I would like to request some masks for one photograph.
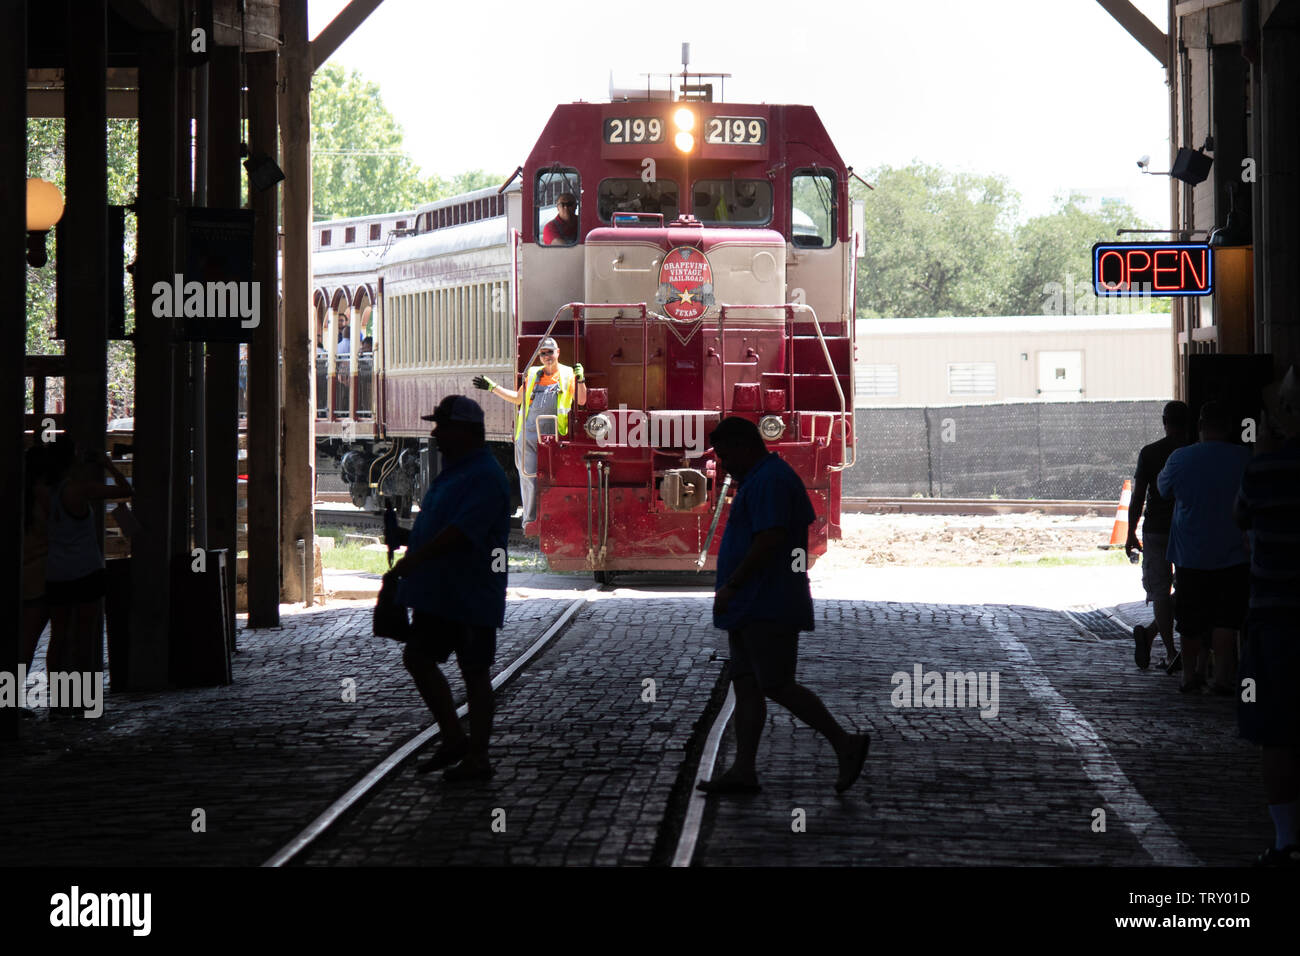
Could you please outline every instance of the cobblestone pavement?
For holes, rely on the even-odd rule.
[[[282,606],[282,628],[240,631],[232,686],[157,694],[107,694],[103,716],[96,719],[24,721],[19,742],[0,744],[5,773],[0,776],[0,865],[257,865],[268,858],[385,754],[430,723],[429,716],[401,662],[401,645],[370,635],[371,603],[343,602],[310,611]],[[545,595],[510,601],[498,643],[497,668],[518,654],[569,602]],[[343,681],[356,680],[356,703],[343,702]],[[206,833],[191,830],[196,808],[206,813]],[[459,700],[464,692],[454,667],[448,675]]]
[[[835,760],[826,742],[771,704],[759,759],[765,790],[751,799],[711,800],[696,857],[701,864],[1234,864],[1249,861],[1271,836],[1253,748],[1236,737],[1231,701],[1176,693],[1176,678],[1134,667],[1130,640],[1083,635],[1057,610],[1021,606],[916,604],[852,599],[852,590],[817,600],[817,631],[802,637],[800,676],[847,726],[874,735],[867,774],[844,798],[834,795]],[[162,694],[110,694],[100,720],[25,722],[19,742],[0,745],[1,864],[253,865],[268,858],[384,755],[430,722],[401,663],[398,645],[369,637],[369,603],[286,613],[281,629],[241,632],[233,686]],[[709,595],[628,579],[629,588],[597,594],[544,654],[498,695],[493,781],[455,787],[403,766],[370,800],[307,853],[307,864],[648,864],[667,860],[710,700],[716,701],[727,643],[709,624]],[[998,674],[998,714],[982,717],[978,707],[895,707],[891,674],[921,670]],[[496,663],[502,667],[557,616],[584,582],[538,575],[513,590]],[[342,702],[344,679],[357,680],[357,703]],[[191,830],[197,808],[206,813],[206,833]],[[1141,605],[1124,605],[1119,614],[1140,621]],[[1106,810],[1105,833],[1092,829],[1098,808]],[[646,678],[655,680],[655,702],[643,701]],[[729,761],[730,732],[718,764]]]
[[[872,733],[872,749],[863,780],[843,797],[834,795],[835,758],[827,742],[771,704],[758,760],[765,790],[751,798],[711,799],[695,861],[708,865],[807,864],[1094,864],[1247,864],[1271,837],[1254,748],[1237,737],[1231,700],[1178,694],[1175,677],[1135,668],[1128,640],[1101,640],[1079,633],[1060,612],[1025,607],[878,604],[834,601],[819,603],[818,630],[802,637],[799,679],[820,693],[843,725]],[[976,707],[893,707],[891,674],[922,670],[999,673],[998,715],[985,720]],[[718,767],[728,765],[734,740],[728,732]],[[1105,811],[1105,833],[1092,829],[1098,808]]]
[[[647,864],[651,861],[672,793],[687,757],[686,748],[721,676],[718,633],[709,623],[705,596],[644,595],[632,599],[618,591],[600,595],[520,678],[498,695],[493,752],[495,778],[481,785],[448,785],[436,774],[418,776],[410,763],[351,820],[319,843],[306,858],[309,864],[577,864],[584,865]],[[654,702],[647,702],[648,680],[653,680]]]

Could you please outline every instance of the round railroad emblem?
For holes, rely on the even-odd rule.
[[[661,267],[656,301],[671,318],[688,321],[699,319],[714,302],[712,270],[706,256],[698,249],[687,246],[673,248],[665,257]]]

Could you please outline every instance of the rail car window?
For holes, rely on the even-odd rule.
[[[743,180],[726,179],[722,180],[700,180],[692,185],[694,216],[706,225],[762,226],[770,222],[772,214],[772,187],[769,181],[749,179]]]
[[[557,166],[538,172],[534,193],[535,227],[538,243],[542,245],[569,246],[577,244],[579,240],[581,201],[581,182],[577,170]]]
[[[836,182],[833,173],[806,170],[796,172],[792,178],[792,188],[791,241],[795,246],[805,248],[824,248],[833,245],[835,240],[835,225],[837,221]]]
[[[638,178],[612,178],[601,181],[598,188],[598,218],[603,222],[612,222],[614,213],[629,212],[657,213],[663,215],[665,222],[675,219],[678,214],[678,186],[673,180],[660,180],[648,183]]]

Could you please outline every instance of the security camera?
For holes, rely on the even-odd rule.
[[[1144,155],[1137,160],[1138,167],[1144,170],[1149,165],[1150,159],[1150,155]]]

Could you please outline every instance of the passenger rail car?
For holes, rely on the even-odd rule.
[[[712,566],[727,511],[719,499],[730,485],[707,446],[707,434],[726,415],[747,416],[804,480],[818,516],[810,535],[809,565],[840,532],[841,471],[853,464],[854,273],[861,240],[851,223],[846,168],[812,106],[647,100],[557,106],[528,159],[505,190],[484,190],[383,219],[376,244],[349,258],[340,254],[336,234],[372,235],[374,220],[317,224],[317,302],[328,400],[346,367],[349,405],[326,404],[317,427],[359,504],[411,503],[432,471],[420,417],[450,392],[473,394],[485,408],[489,440],[511,468],[515,407],[470,385],[476,374],[518,388],[543,336],[557,338],[565,365],[584,364],[588,389],[585,405],[575,404],[563,434],[542,435],[538,458],[538,520],[524,531],[537,535],[553,569],[565,570],[681,569]],[[349,315],[349,341],[361,343],[367,315],[372,338],[371,398],[353,399],[364,353],[337,357],[336,327],[340,304]],[[577,228],[569,243],[546,229],[564,192],[578,198]]]

